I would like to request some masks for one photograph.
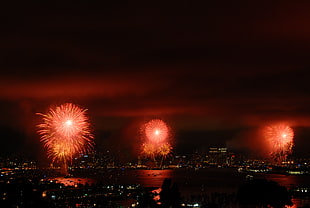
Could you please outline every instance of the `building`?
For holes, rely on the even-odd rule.
[[[210,147],[208,153],[206,157],[206,161],[205,161],[208,165],[213,166],[228,166],[230,163],[228,156],[227,148],[225,147],[219,147],[221,148],[214,147]]]

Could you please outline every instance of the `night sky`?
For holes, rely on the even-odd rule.
[[[11,154],[18,152],[35,155],[41,155],[43,149],[39,142],[36,125],[41,122],[37,112],[46,112],[49,107],[67,102],[71,102],[87,108],[98,146],[105,150],[115,146],[116,141],[125,146],[130,147],[139,142],[136,134],[137,126],[149,119],[160,118],[166,121],[172,128],[176,151],[183,152],[204,151],[210,146],[229,146],[238,147],[238,142],[251,144],[253,132],[264,125],[279,121],[289,123],[295,132],[295,154],[309,156],[310,132],[310,26],[310,2],[306,1],[273,3],[269,1],[264,2],[239,2],[207,1],[200,3],[186,0],[167,3],[153,3],[145,1],[127,3],[107,2],[99,4],[91,3],[60,4],[34,3],[25,2],[18,5],[5,5],[1,6],[0,59],[0,151]],[[246,150],[249,146],[239,145]]]

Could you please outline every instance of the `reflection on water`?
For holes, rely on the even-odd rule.
[[[286,176],[288,175],[272,174],[267,174],[263,176],[266,177],[267,180],[271,180],[275,181],[281,185],[286,187],[289,188],[293,187],[294,186],[299,183],[300,177],[291,175]]]
[[[141,170],[138,172],[136,172],[136,178],[138,183],[145,187],[161,187],[162,183],[165,178],[172,178],[173,176],[173,170]]]
[[[236,193],[240,185],[244,183],[246,174],[240,174],[234,169],[215,169],[209,168],[207,169],[200,169],[196,171],[192,169],[155,170],[126,170],[128,169],[120,170],[105,170],[97,174],[91,178],[55,178],[57,182],[62,183],[68,186],[73,186],[77,184],[81,184],[85,185],[86,183],[90,184],[98,182],[105,184],[140,184],[144,187],[156,187],[160,188],[165,178],[171,178],[173,182],[177,183],[182,196],[189,197],[192,195],[200,195],[214,193]],[[268,174],[256,173],[258,174],[253,174],[254,178],[265,178],[268,180],[272,180],[289,189],[295,186],[310,186],[310,176],[303,176],[272,174]],[[310,200],[298,199],[293,199],[294,204],[291,208],[303,206],[309,204]]]
[[[90,185],[96,182],[92,179],[88,178],[72,178],[56,177],[58,178],[53,178],[49,180],[55,180],[57,183],[61,183],[65,185],[66,186],[74,186],[78,184],[82,184],[83,185],[88,184]]]
[[[97,179],[100,181],[105,181],[105,178],[112,176],[109,180],[111,182],[116,182],[120,184],[140,184],[144,187],[161,187],[162,183],[165,178],[171,178],[179,187],[179,189],[183,196],[188,197],[192,195],[207,194],[216,192],[221,193],[232,193],[236,192],[240,184],[242,184],[245,180],[245,175],[240,174],[234,169],[211,169],[201,169],[196,171],[193,169],[183,169],[161,170],[126,170],[116,173],[111,173],[106,176],[101,175],[101,177]]]

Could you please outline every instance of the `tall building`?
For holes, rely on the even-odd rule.
[[[207,161],[206,161],[209,165],[216,166],[224,166],[229,165],[227,149],[226,147],[217,148],[213,147],[210,147],[208,153],[207,157]]]

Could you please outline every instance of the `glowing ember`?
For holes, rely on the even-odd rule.
[[[266,144],[269,149],[270,153],[273,157],[276,157],[274,159],[278,161],[282,161],[286,159],[288,155],[292,153],[293,141],[294,133],[292,128],[285,124],[275,124],[277,125],[272,125],[265,127],[263,131],[265,139]]]
[[[93,148],[93,136],[90,131],[90,125],[88,119],[86,115],[86,109],[82,109],[76,105],[70,103],[66,103],[55,108],[51,108],[47,114],[37,114],[43,116],[43,123],[38,125],[39,129],[38,132],[41,136],[41,141],[48,150],[48,156],[54,161],[61,161],[65,163],[68,161],[72,160],[72,157],[80,153],[84,153],[89,150]]]

